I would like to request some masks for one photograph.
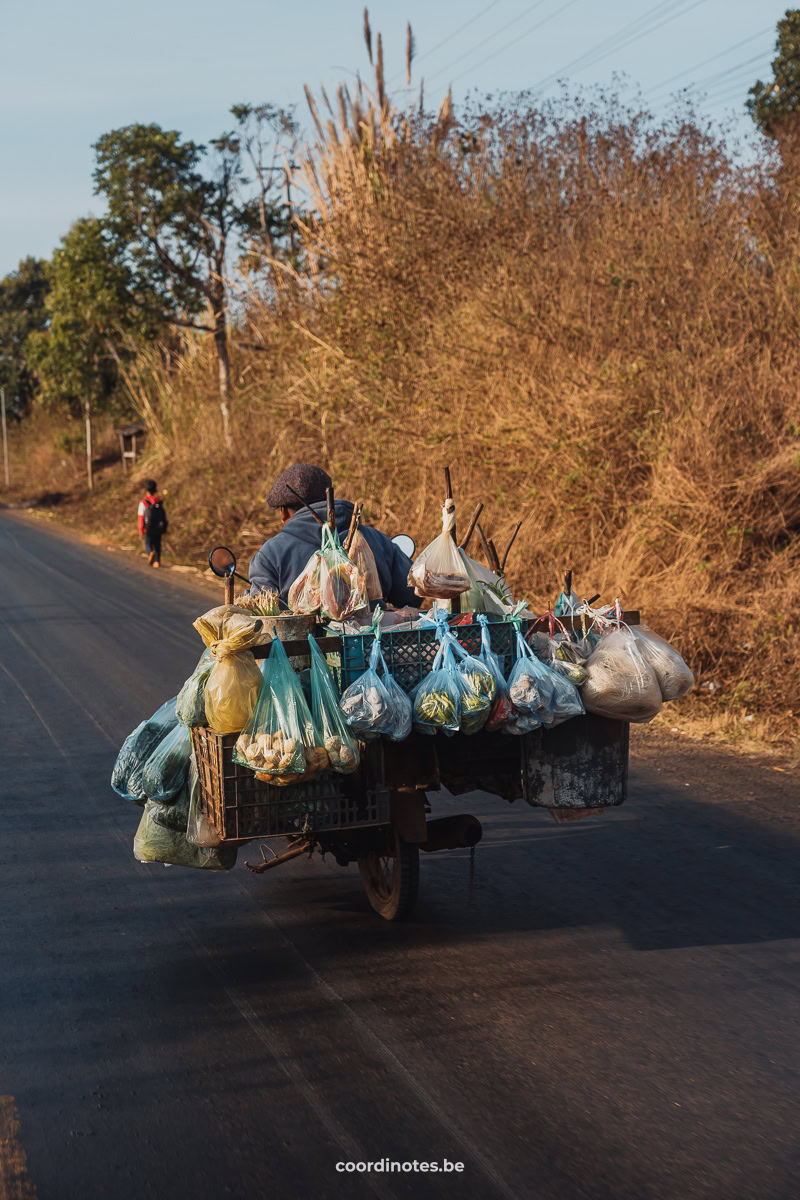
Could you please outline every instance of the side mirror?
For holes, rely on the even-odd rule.
[[[208,556],[209,567],[214,574],[221,578],[229,577],[235,573],[236,563],[236,559],[232,551],[228,548],[224,546],[218,546],[211,550]]]
[[[224,579],[236,577],[249,586],[250,580],[236,572],[236,557],[228,547],[219,546],[212,549],[208,556],[209,567],[216,576]]]
[[[413,558],[416,548],[415,542],[409,535],[403,534],[399,534],[390,539],[409,559]]]

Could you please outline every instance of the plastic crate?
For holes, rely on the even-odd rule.
[[[386,631],[381,634],[381,646],[389,671],[404,690],[410,693],[431,669],[438,647],[435,628],[430,627],[396,632]],[[359,635],[342,635],[340,674],[342,692],[367,668],[374,635],[370,632]],[[505,673],[509,672],[514,654],[515,628],[509,621],[489,618],[489,630],[492,649],[499,657]],[[451,624],[451,632],[469,654],[479,655],[481,647],[481,626],[477,621],[461,624]],[[522,628],[525,633],[531,622],[522,622]]]
[[[200,803],[203,813],[226,843],[309,831],[317,832],[383,824],[390,821],[390,799],[384,780],[382,746],[376,742],[362,747],[361,766],[357,772],[344,776],[328,772],[306,783],[287,787],[277,787],[258,780],[253,771],[234,762],[232,754],[238,734],[220,735],[205,727],[197,727],[191,730],[200,784]]]

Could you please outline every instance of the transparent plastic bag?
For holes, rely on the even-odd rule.
[[[571,640],[566,631],[555,631],[552,636],[541,632],[534,633],[530,640],[533,650],[537,657],[554,671],[576,687],[580,687],[587,677],[586,664],[587,654],[584,648]]]
[[[452,500],[446,500],[442,512],[442,532],[416,557],[408,576],[408,583],[419,597],[448,600],[467,591],[471,586],[461,554],[451,534],[455,525],[455,508]]]
[[[190,843],[186,833],[168,827],[155,820],[159,806],[148,800],[134,839],[133,849],[134,857],[141,863],[160,863],[207,870],[229,870],[236,864],[237,848],[232,846],[204,847]]]
[[[336,530],[324,525],[322,529],[322,553],[319,572],[320,612],[323,618],[334,621],[343,621],[354,613],[368,607],[368,602],[365,577],[345,553]]]
[[[193,623],[216,661],[205,683],[205,713],[208,726],[220,734],[239,732],[247,723],[255,705],[262,679],[261,672],[249,648],[262,642],[265,637],[265,621],[245,613],[232,606],[223,606],[211,610]]]
[[[176,697],[161,706],[147,721],[141,722],[125,740],[118,755],[111,777],[111,786],[122,797],[143,806],[147,797],[142,785],[142,773],[155,747],[177,726]]]
[[[287,598],[289,607],[293,613],[300,615],[312,615],[318,612],[320,607],[320,570],[322,559],[322,552],[318,549],[311,556],[300,574],[290,587]]]
[[[186,681],[178,694],[176,706],[177,720],[188,729],[206,724],[205,701],[205,688],[215,662],[210,650],[205,649],[193,673]]]
[[[458,671],[465,686],[461,698],[460,732],[466,735],[474,734],[486,727],[497,692],[497,686],[494,674],[490,666],[479,657],[470,655],[460,644],[449,630],[443,637],[451,643]]]
[[[357,528],[349,547],[348,556],[364,579],[367,600],[371,605],[383,597],[383,590],[375,558],[366,538],[360,528]]]
[[[477,620],[481,626],[481,649],[479,658],[491,672],[495,683],[495,694],[486,725],[487,731],[496,731],[502,728],[511,717],[513,710],[501,660],[497,654],[492,650],[488,619],[485,614],[480,613]]]
[[[167,803],[173,800],[183,788],[188,775],[191,752],[191,733],[184,725],[178,724],[157,746],[147,761],[142,773],[142,788],[147,798],[160,803]]]
[[[679,653],[665,640],[644,624],[630,627],[638,648],[655,675],[664,701],[672,701],[682,698],[694,686],[695,680],[693,673]]]
[[[615,719],[640,723],[650,722],[658,713],[662,703],[662,694],[656,675],[644,657],[631,630],[627,628],[614,628],[602,634],[596,647],[587,662],[587,678],[581,689],[581,697],[587,711]]]
[[[461,729],[462,703],[468,686],[459,672],[450,640],[442,639],[430,672],[419,684],[412,695],[414,726],[420,733],[435,734],[438,730],[452,735]]]
[[[542,724],[553,700],[554,681],[552,674],[536,656],[517,627],[516,636],[516,659],[510,673],[508,683],[510,699],[517,713],[535,715]]]
[[[311,677],[312,715],[317,735],[327,753],[331,769],[337,773],[348,774],[356,770],[359,763],[359,749],[357,740],[352,736],[340,707],[334,683],[324,655],[311,636],[308,640],[311,657]]]
[[[312,778],[329,767],[328,755],[317,736],[300,681],[293,670],[280,639],[274,636],[255,709],[235,745],[233,756],[236,762],[253,770],[259,779],[279,786],[299,783]]]
[[[496,615],[507,615],[513,610],[514,604],[510,590],[504,578],[496,574],[479,562],[469,557],[463,549],[459,548],[459,554],[470,583],[469,589],[462,595],[461,612],[490,613]]]
[[[200,801],[200,783],[194,756],[192,756],[190,767],[188,785],[188,810],[185,828],[187,839],[194,845],[204,847],[215,847],[221,844],[222,837],[201,810]]]

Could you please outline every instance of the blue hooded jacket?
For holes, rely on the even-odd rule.
[[[249,578],[253,587],[277,590],[281,600],[286,605],[290,587],[302,572],[315,550],[320,548],[320,528],[307,509],[299,509],[276,535],[266,541],[253,557],[249,569]],[[374,555],[385,601],[397,607],[408,605],[419,607],[422,601],[406,583],[412,562],[385,534],[371,526],[361,525],[360,529]],[[349,501],[337,500],[335,504],[336,524],[340,538],[344,540],[349,528],[354,505]],[[323,521],[326,516],[326,504],[323,500],[310,506]]]

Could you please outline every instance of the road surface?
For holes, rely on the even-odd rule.
[[[538,1200],[794,1200],[798,1195],[798,993],[800,828],[796,779],[685,745],[655,751],[647,734],[637,740],[629,804],[603,818],[559,827],[546,814],[484,796],[435,801],[436,812],[473,811],[486,823],[472,887],[466,852],[423,856],[419,912],[405,925],[388,925],[366,907],[355,866],[343,870],[328,860],[288,865],[261,879],[243,870],[209,874],[135,863],[130,850],[140,811],[117,797],[107,784],[118,745],[131,728],[177,690],[201,651],[190,621],[208,604],[208,594],[139,568],[128,556],[86,546],[8,513],[0,515],[0,812],[3,824],[0,918],[0,1199],[217,1200],[224,1197],[534,1198]],[[337,1163],[384,1160],[464,1163],[464,1171],[346,1173]]]

